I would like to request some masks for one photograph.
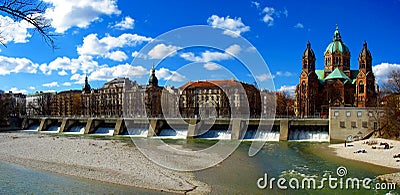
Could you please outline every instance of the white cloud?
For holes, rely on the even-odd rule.
[[[62,70],[58,72],[58,75],[62,76],[66,76],[69,74],[64,70]]]
[[[225,49],[225,53],[219,52],[206,51],[202,53],[201,52],[201,56],[196,56],[194,53],[190,52],[183,53],[179,56],[189,61],[198,62],[204,62],[219,61],[223,60],[232,59],[232,56],[238,55],[241,50],[241,48],[239,45],[235,44],[234,44]]]
[[[260,7],[260,3],[256,1],[252,1],[251,4],[254,5],[258,10]]]
[[[11,88],[7,91],[11,91],[13,93],[19,93],[26,94],[27,92],[27,90],[23,89],[19,89],[15,87]]]
[[[14,21],[13,19],[7,16],[4,16],[0,15],[0,30],[1,34],[0,41],[4,44],[11,43],[9,42],[18,43],[25,43],[29,41],[28,39],[32,36],[28,31],[29,28],[33,28],[33,27],[23,20],[24,21],[18,22]]]
[[[274,19],[273,16],[275,13],[275,9],[271,7],[265,7],[262,12],[264,14],[265,14],[263,18],[263,21],[269,26],[273,26]]]
[[[289,95],[293,96],[295,92],[296,88],[295,84],[294,86],[288,86],[284,85],[280,87],[278,91],[284,92],[282,91],[284,91],[288,93],[289,93]]]
[[[259,75],[257,75],[254,77],[258,78],[256,79],[262,82],[267,80],[268,79],[272,79],[275,77],[273,75],[263,74]]]
[[[33,86],[29,86],[30,91],[31,90],[35,90],[35,87]]]
[[[29,73],[34,74],[37,72],[37,68],[40,66],[38,64],[34,63],[30,60],[25,58],[16,58],[10,57],[0,56],[0,75],[7,75],[11,73]]]
[[[73,83],[78,84],[83,84],[85,81],[85,75],[75,74],[71,76],[70,79],[72,81],[76,81]]]
[[[388,79],[389,74],[390,76],[391,71],[396,70],[400,70],[400,64],[382,63],[377,65],[376,65],[372,67],[373,69],[373,71],[377,81],[380,83],[385,83]]]
[[[160,59],[164,58],[168,56],[172,56],[176,54],[176,51],[180,49],[180,47],[174,46],[172,45],[158,44],[148,52],[148,55],[153,59]]]
[[[142,36],[135,34],[131,34],[125,33],[117,37],[113,37],[108,35],[100,39],[97,36],[97,34],[90,34],[83,39],[83,44],[77,47],[77,52],[81,55],[100,56],[104,58],[108,58],[113,57],[112,51],[118,48],[128,47],[126,46],[132,47],[140,44],[144,42],[152,41],[152,38]],[[116,59],[121,60],[121,57]]]
[[[129,16],[128,16],[123,19],[123,20],[118,23],[117,23],[112,27],[120,30],[134,29],[132,28],[134,28],[134,24],[135,20]]]
[[[71,86],[73,84],[70,82],[65,82],[61,85],[66,86]]]
[[[222,68],[220,65],[210,62],[206,63],[202,66],[206,69],[209,70],[217,70]]]
[[[99,67],[98,62],[94,60],[92,56],[80,56],[76,59],[71,59],[67,57],[58,57],[47,65],[45,64],[40,65],[40,69],[44,74],[51,75],[53,70],[54,71],[59,71],[58,74],[62,76],[65,76],[66,71],[70,71],[73,75],[74,74],[79,70],[85,73],[89,73],[94,71],[95,70]]]
[[[168,81],[169,80],[176,82],[182,82],[186,80],[186,77],[182,75],[175,71],[172,71],[168,69],[164,68],[160,68],[158,71],[157,69],[155,73],[158,78]]]
[[[212,16],[208,18],[207,23],[213,27],[226,29],[224,32],[224,34],[229,35],[233,37],[237,37],[242,33],[249,31],[250,31],[250,27],[245,25],[244,24],[241,19],[240,17],[236,18],[230,18],[229,16],[225,17],[220,17],[216,15],[212,15]]]
[[[105,57],[115,61],[121,62],[127,60],[128,58],[128,56],[124,53],[126,52],[120,51],[114,51],[112,52],[111,52],[107,54],[106,55]]]
[[[147,55],[142,53],[137,52],[139,51],[136,51],[132,52],[132,57],[136,58],[140,58],[147,59]]]
[[[146,75],[150,72],[147,69],[142,66],[133,66],[129,64],[124,64],[120,65],[111,67],[104,67],[100,68],[92,73],[89,77],[90,80],[109,80],[118,77],[129,77],[129,78],[133,77],[137,77],[139,78],[144,75]],[[73,78],[71,76],[71,80],[82,80],[82,77],[78,76],[77,76]]]
[[[41,86],[48,87],[59,87],[59,86],[58,82],[54,82],[56,81],[49,83],[42,84],[44,85]]]
[[[287,72],[278,71],[277,73],[276,71],[276,76],[282,76],[289,77],[295,75],[293,73],[286,71]]]
[[[304,28],[304,25],[302,23],[298,23],[293,27],[296,28],[300,28],[300,29]]]
[[[116,0],[44,0],[44,2],[49,3],[50,7],[46,11],[45,16],[52,21],[51,23],[57,33],[63,33],[72,27],[86,28],[93,22],[99,20],[101,15],[108,15],[119,14],[122,12],[118,9]]]

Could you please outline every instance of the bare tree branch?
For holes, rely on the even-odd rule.
[[[16,21],[25,21],[34,26],[36,31],[41,35],[46,44],[53,49],[57,49],[53,38],[57,35],[51,32],[51,21],[44,17],[45,12],[47,7],[41,0],[0,0],[0,11],[5,13],[11,17]],[[0,43],[5,46],[4,42],[0,41]]]

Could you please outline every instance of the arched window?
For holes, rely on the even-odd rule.
[[[363,94],[364,92],[364,85],[363,81],[360,81],[359,84],[359,94]]]

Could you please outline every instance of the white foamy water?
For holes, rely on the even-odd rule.
[[[60,129],[60,126],[58,125],[53,125],[51,126],[44,131],[41,132],[48,133],[59,133]]]
[[[187,134],[188,130],[186,129],[162,129],[159,135],[154,138],[159,138],[176,139],[185,139],[187,138]]]
[[[91,134],[106,135],[113,135],[114,133],[114,128],[112,127],[99,127]]]
[[[260,131],[254,130],[247,130],[243,140],[250,141],[279,141],[280,133],[279,131],[263,130],[258,130]]]
[[[38,123],[37,125],[35,124],[36,125],[32,125],[28,127],[29,128],[23,131],[38,131],[39,127]]]
[[[289,141],[318,141],[322,142],[325,141],[329,141],[329,133],[326,131],[305,130],[299,130],[295,129],[297,130],[290,130],[289,133]]]
[[[198,136],[198,138],[210,139],[215,140],[230,140],[231,138],[231,131],[225,130],[208,130],[208,131]]]
[[[136,137],[147,137],[148,133],[148,128],[129,128],[126,133],[125,136]]]
[[[75,125],[77,126],[72,126],[68,131],[62,132],[65,134],[84,134],[85,130],[85,125]]]

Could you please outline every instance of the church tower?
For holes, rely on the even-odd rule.
[[[363,47],[360,53],[358,58],[359,70],[359,74],[357,75],[356,82],[356,106],[361,107],[365,107],[374,106],[376,103],[376,99],[377,93],[375,87],[375,78],[372,71],[372,56],[368,48],[367,47],[367,43],[364,41]]]
[[[304,52],[302,58],[302,70],[308,73],[311,72],[315,71],[315,62],[316,60],[314,52],[311,48],[311,45],[309,41],[308,40],[306,50]]]
[[[302,72],[300,76],[300,84],[296,88],[295,96],[296,100],[296,115],[303,116],[309,116],[313,115],[317,112],[319,101],[317,100],[318,94],[318,77],[315,72],[315,66],[316,58],[313,50],[312,50],[310,42],[308,40],[307,45],[302,57]]]

